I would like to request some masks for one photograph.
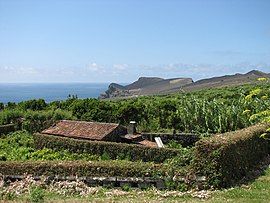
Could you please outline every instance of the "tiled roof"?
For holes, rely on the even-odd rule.
[[[120,124],[108,123],[89,122],[81,121],[77,121],[64,120],[60,121],[55,125],[47,129],[42,131],[43,134],[48,134],[62,136],[77,138],[81,138],[95,140],[101,140],[107,135],[116,129],[119,125]]]
[[[123,137],[127,139],[132,140],[140,139],[142,136],[141,134],[127,134],[123,136]]]
[[[156,143],[157,142],[153,142],[148,140],[144,140],[137,143],[148,147],[158,147]]]

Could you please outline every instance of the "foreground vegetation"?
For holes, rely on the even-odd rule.
[[[34,146],[34,142],[32,134],[26,131],[19,131],[0,138],[0,161],[15,161],[38,160],[84,160],[88,161],[93,160],[101,160],[104,158],[98,156],[87,154],[89,153],[71,153],[66,150],[55,151],[51,149],[47,149],[45,148],[40,150],[36,150]]]

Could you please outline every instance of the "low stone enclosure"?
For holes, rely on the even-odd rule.
[[[161,164],[147,163],[127,163],[126,165],[122,165],[113,161],[109,162],[104,161],[96,162],[74,161],[12,161],[10,162],[0,162],[0,171],[2,171],[0,175],[1,179],[7,184],[11,182],[23,180],[30,174],[34,180],[44,180],[48,183],[55,181],[81,181],[90,186],[123,187],[121,186],[127,185],[144,189],[150,187],[155,187],[159,189],[167,189],[169,183],[172,190],[171,185],[173,181],[179,185],[181,184],[185,184],[186,178],[182,177],[178,177],[174,180],[168,175],[168,171]],[[205,184],[205,177],[197,177],[191,181],[197,185],[201,185]],[[17,175],[9,175],[11,174],[19,174]]]
[[[147,178],[125,177],[79,177],[69,176],[65,177],[57,176],[46,176],[45,179],[46,184],[50,184],[51,182],[66,181],[81,181],[85,183],[87,185],[91,187],[101,186],[108,187],[120,187],[127,186],[140,188],[142,189],[151,187],[155,187],[159,189],[165,189],[165,180],[158,178],[155,179],[151,178]],[[8,175],[2,177],[5,183],[7,184],[10,182],[20,181],[26,178],[27,177],[22,175],[20,176],[12,176]],[[45,178],[42,176],[34,176],[33,179],[37,181],[43,180]]]
[[[113,186],[119,186],[122,180],[131,181],[129,185],[138,187],[144,180],[157,187],[167,187],[166,182],[171,181],[178,184],[186,184],[190,187],[200,184],[201,188],[214,187],[218,188],[225,187],[229,187],[236,184],[258,165],[263,159],[269,155],[270,149],[270,145],[269,140],[264,139],[260,136],[266,132],[270,125],[268,124],[260,124],[240,130],[217,135],[199,140],[195,144],[192,162],[187,166],[182,166],[187,168],[186,172],[180,174],[169,165],[162,163],[168,158],[178,157],[181,158],[182,152],[176,149],[156,148],[152,148],[130,144],[81,140],[54,136],[50,135],[46,136],[42,136],[38,134],[33,135],[37,149],[45,147],[55,149],[66,149],[72,152],[97,153],[101,154],[105,152],[111,155],[113,160],[120,154],[128,154],[131,160],[142,160],[146,162],[125,162],[121,165],[116,161],[92,161],[94,162],[76,161],[71,162],[51,161],[0,162],[0,173],[7,179],[14,180],[14,176],[22,176],[26,174],[30,174],[37,177],[41,176],[53,178],[71,179],[75,177],[80,178],[85,181],[90,180],[100,180],[104,179],[105,183],[99,183],[104,184],[110,179]]]

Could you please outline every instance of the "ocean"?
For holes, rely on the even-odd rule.
[[[0,102],[6,103],[9,102],[14,102],[19,103],[17,102],[33,99],[37,99],[41,98],[48,102],[59,100],[63,100],[67,99],[69,94],[72,95],[76,95],[80,98],[96,98],[103,92],[107,90],[109,84],[105,83],[9,83],[5,84],[0,82]]]

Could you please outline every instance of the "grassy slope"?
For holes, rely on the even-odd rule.
[[[269,167],[266,171],[265,175],[264,175],[260,177],[255,181],[249,185],[235,188],[216,192],[213,196],[209,201],[210,202],[225,202],[223,201],[232,202],[269,202],[270,198],[270,169]]]

